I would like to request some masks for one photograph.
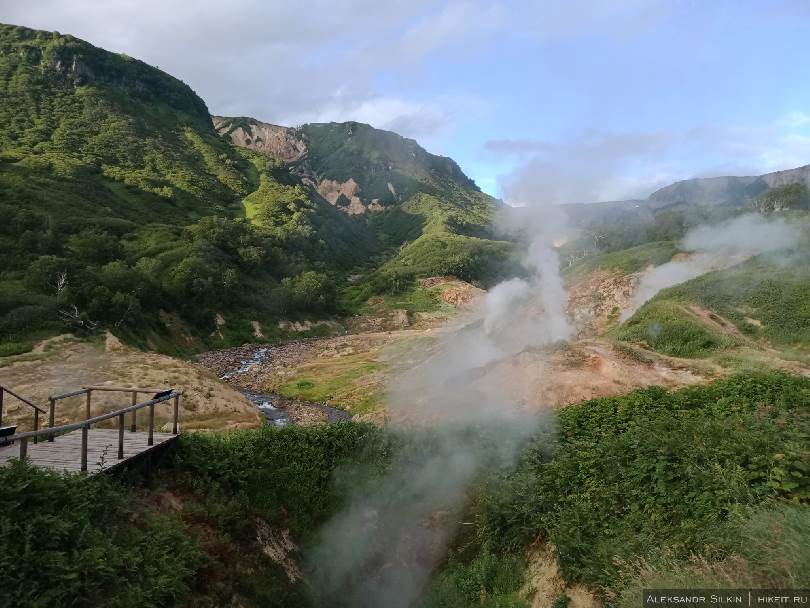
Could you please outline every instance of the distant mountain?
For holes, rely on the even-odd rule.
[[[679,205],[718,206],[738,206],[752,201],[770,189],[797,183],[810,186],[810,164],[797,168],[754,176],[730,176],[692,179],[679,181],[658,190],[648,197],[648,202],[654,209]]]

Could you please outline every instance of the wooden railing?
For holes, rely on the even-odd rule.
[[[63,399],[82,395],[86,395],[85,404],[85,418],[90,419],[92,414],[91,412],[92,394],[95,392],[118,392],[129,393],[131,396],[131,405],[137,404],[137,398],[138,394],[156,394],[165,390],[158,388],[128,387],[92,386],[86,386],[79,390],[57,395],[53,395],[49,397],[49,426],[53,427],[54,423],[55,415],[56,402]],[[132,410],[130,428],[131,432],[136,432],[137,428],[137,417],[136,410]],[[177,411],[175,411],[175,418],[173,432],[176,433],[177,419]],[[48,441],[53,441],[52,435]],[[178,404],[179,402],[179,392],[178,394]]]
[[[57,435],[82,429],[81,471],[87,471],[88,432],[91,426],[103,421],[118,417],[118,460],[124,459],[124,444],[125,414],[132,413],[130,431],[134,433],[137,429],[136,411],[149,407],[149,421],[147,445],[152,446],[154,442],[154,405],[173,400],[173,413],[172,434],[178,435],[179,413],[179,404],[181,393],[174,391],[160,397],[137,403],[137,394],[142,393],[160,393],[161,389],[105,387],[91,386],[75,391],[49,397],[50,406],[49,417],[49,427],[39,430],[36,425],[33,431],[16,434],[8,437],[8,441],[19,441],[20,459],[26,458],[30,438],[36,443],[40,437],[47,437],[49,442],[53,442]],[[54,427],[55,405],[57,401],[71,397],[79,396],[86,395],[86,419],[78,422]],[[123,392],[132,393],[132,405],[93,417],[91,415],[91,400],[93,391]]]
[[[46,414],[45,410],[36,405],[7,388],[1,385],[0,386],[0,428],[3,424],[4,396],[7,394],[15,398],[34,409],[33,416],[34,416],[33,427],[35,431],[39,429],[39,414]]]

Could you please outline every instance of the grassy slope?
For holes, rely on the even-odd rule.
[[[796,253],[791,260],[777,263],[761,256],[726,270],[709,273],[677,286],[662,291],[640,309],[617,330],[617,337],[623,340],[645,342],[651,347],[666,354],[689,357],[703,356],[738,343],[736,339],[713,330],[685,308],[690,304],[695,304],[715,312],[732,322],[748,338],[765,341],[780,348],[805,348],[810,342],[810,274],[805,253]]]
[[[620,271],[626,273],[632,273],[640,271],[650,265],[656,266],[670,261],[675,254],[680,251],[674,241],[655,241],[612,252],[590,256],[573,264],[564,270],[564,275],[567,281],[597,270]]]
[[[493,201],[477,189],[452,160],[428,154],[413,141],[357,123],[312,125],[302,128],[310,150],[308,162],[324,177],[343,180],[353,176],[362,182],[364,196],[380,195],[389,209],[362,219],[346,216],[308,188],[284,165],[232,147],[214,133],[204,102],[182,82],[137,60],[103,51],[73,37],[3,25],[0,29],[0,259],[0,332],[8,352],[22,352],[39,336],[69,330],[108,326],[137,343],[173,350],[185,333],[212,347],[253,340],[252,319],[271,329],[280,317],[332,314],[338,310],[336,287],[348,273],[368,273],[340,303],[345,313],[361,307],[369,295],[410,289],[416,276],[453,273],[485,282],[497,274],[510,245],[489,240]],[[228,323],[220,328],[213,321],[222,312]],[[494,255],[502,260],[494,268],[484,259]],[[68,277],[67,289],[58,289],[58,277]],[[77,313],[66,323],[63,312]]]
[[[639,589],[657,580],[673,580],[678,575],[685,586],[695,585],[682,575],[690,569],[690,555],[700,555],[718,571],[725,571],[724,587],[787,585],[807,574],[806,553],[801,547],[810,532],[810,484],[807,443],[810,426],[810,380],[776,374],[735,376],[709,385],[668,392],[659,388],[644,389],[621,397],[597,399],[566,408],[558,413],[557,445],[553,447],[547,435],[538,437],[512,473],[485,481],[473,507],[475,526],[459,539],[450,560],[435,582],[433,606],[461,606],[475,604],[483,587],[488,593],[487,606],[527,606],[515,597],[523,582],[514,570],[522,565],[526,547],[540,536],[554,545],[566,581],[581,581],[608,594],[623,594],[637,602]],[[778,566],[768,559],[780,555]]]
[[[400,205],[369,218],[371,229],[381,236],[382,241],[390,244],[389,258],[363,277],[361,281],[345,290],[345,299],[354,308],[361,307],[370,296],[378,294],[395,294],[412,289],[416,278],[449,275],[487,287],[506,276],[521,272],[514,243],[495,239],[492,232],[492,226],[498,206],[489,196],[474,190],[466,190],[455,184],[444,183],[445,193],[435,194],[418,193]]]
[[[428,595],[429,606],[477,606],[483,588],[487,606],[527,606],[520,593],[526,548],[540,533],[556,547],[565,576],[617,594],[636,592],[642,581],[672,579],[689,570],[688,555],[701,554],[714,572],[727,572],[730,558],[737,567],[725,586],[753,582],[790,586],[786,577],[807,571],[801,548],[807,544],[809,483],[807,464],[810,380],[774,374],[737,376],[704,386],[672,392],[651,388],[620,397],[593,400],[559,411],[557,429],[538,435],[513,471],[485,475],[471,493],[471,526],[465,527]],[[317,526],[337,510],[350,488],[345,482],[348,464],[369,480],[385,470],[394,443],[405,441],[372,427],[348,423],[334,426],[241,431],[226,435],[184,435],[174,469],[162,471],[148,491],[102,478],[62,477],[15,468],[0,469],[0,565],[5,591],[27,606],[44,597],[53,605],[71,598],[75,606],[93,606],[101,596],[111,606],[189,605],[311,606],[304,584],[291,585],[281,570],[255,544],[257,516],[273,527],[287,528],[303,548],[316,538]],[[638,568],[634,561],[643,558],[655,568]],[[780,555],[779,565],[769,561],[768,555]]]

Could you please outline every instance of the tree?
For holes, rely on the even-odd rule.
[[[24,280],[27,287],[35,291],[45,294],[59,296],[62,291],[67,287],[68,281],[68,270],[69,262],[65,259],[50,255],[40,257],[32,263],[26,271]]]
[[[289,289],[290,297],[295,307],[306,311],[315,312],[328,310],[333,308],[336,300],[336,290],[334,284],[327,275],[313,271],[307,271],[293,278],[287,278],[282,281],[282,286]]]
[[[123,252],[119,239],[114,235],[95,229],[86,229],[69,237],[66,244],[67,250],[72,253],[75,259],[93,265],[102,265],[121,257]]]

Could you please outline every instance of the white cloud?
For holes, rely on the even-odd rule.
[[[681,179],[722,175],[753,175],[810,164],[810,121],[801,113],[791,113],[766,125],[723,128],[713,127],[697,127],[682,131],[667,131],[614,134],[597,131],[586,131],[568,139],[554,142],[529,140],[493,140],[485,143],[485,153],[491,157],[513,157],[521,164],[498,178],[500,193],[507,201],[522,204],[535,197],[555,204],[639,198],[643,198],[660,187]]]
[[[288,124],[320,119],[377,121],[374,126],[405,125],[411,135],[439,130],[463,109],[452,98],[419,98],[426,81],[423,68],[438,56],[455,62],[482,54],[505,37],[560,37],[616,27],[625,29],[656,14],[663,0],[617,0],[607,3],[590,0],[572,0],[566,3],[526,3],[509,0],[412,0],[401,2],[312,0],[304,4],[278,0],[234,0],[230,2],[145,0],[2,0],[0,21],[73,34],[110,51],[123,52],[158,66],[189,83],[217,114],[251,115],[266,121]],[[395,94],[379,85],[381,78],[397,83]],[[416,125],[418,115],[424,115],[427,124],[423,128]]]

